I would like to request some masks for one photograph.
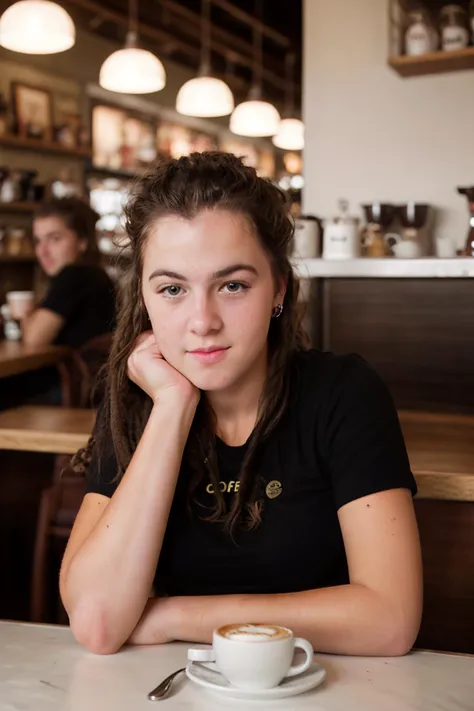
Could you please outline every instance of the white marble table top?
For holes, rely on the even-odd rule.
[[[301,709],[316,711],[474,711],[474,657],[415,652],[403,658],[357,658],[315,655],[316,660],[327,668],[327,678],[322,686],[303,695],[284,700],[253,702],[222,699],[194,685],[183,675],[173,688],[172,695],[163,702],[150,702],[146,694],[173,671],[185,665],[187,644],[177,643],[154,647],[129,647],[113,656],[96,656],[83,650],[74,640],[69,629],[64,627],[8,622],[0,622],[0,711],[150,711],[154,705],[169,711],[216,711],[228,707],[236,711],[267,708],[297,711]]]

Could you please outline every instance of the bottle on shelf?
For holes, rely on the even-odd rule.
[[[430,13],[425,9],[419,8],[408,13],[408,22],[405,37],[405,53],[409,56],[419,56],[428,53],[437,49],[439,39],[437,31],[433,23]]]
[[[440,13],[441,40],[442,50],[446,52],[460,50],[466,48],[469,43],[470,36],[468,28],[468,15],[466,11],[461,5],[451,4],[443,7]]]

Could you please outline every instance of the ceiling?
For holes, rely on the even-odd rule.
[[[211,16],[212,68],[214,74],[226,79],[231,86],[238,101],[244,99],[251,85],[254,66],[254,34],[262,30],[263,72],[263,94],[283,108],[286,99],[294,92],[295,106],[299,108],[301,100],[301,66],[302,0],[211,0]],[[201,55],[201,0],[136,0],[138,4],[139,31],[141,44],[158,55],[197,71]],[[123,44],[128,25],[128,0],[64,0],[64,4],[79,26]],[[288,66],[294,55],[294,69]],[[295,77],[290,83],[286,81],[286,76]]]

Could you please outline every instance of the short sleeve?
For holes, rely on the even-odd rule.
[[[83,297],[84,285],[79,272],[72,266],[68,266],[63,269],[52,281],[50,288],[40,305],[40,308],[44,308],[54,312],[60,316],[66,321],[70,319],[82,301]]]
[[[328,401],[322,430],[320,434],[327,467],[331,478],[336,505],[338,509],[353,500],[375,493],[392,489],[405,488],[416,494],[416,483],[412,473],[396,409],[388,389],[380,377],[365,360],[357,356],[348,356],[335,381]]]
[[[86,493],[98,493],[111,498],[114,493],[119,483],[117,479],[118,470],[118,466],[112,439],[108,432],[104,440],[104,445],[100,450],[94,443],[91,460],[86,473]],[[103,426],[104,420],[104,409],[102,404],[99,409],[93,435],[95,436],[99,428]]]

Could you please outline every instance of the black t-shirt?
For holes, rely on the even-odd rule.
[[[112,282],[105,271],[99,267],[83,265],[68,265],[57,275],[53,278],[47,295],[41,303],[40,308],[48,309],[60,315],[65,321],[64,325],[55,341],[56,344],[66,345],[75,348],[79,348],[93,338],[113,330],[115,325],[115,308],[114,287]]]
[[[188,473],[184,465],[181,469],[155,579],[156,588],[170,595],[188,595],[292,592],[349,583],[348,568],[337,510],[353,500],[383,490],[406,488],[416,494],[416,486],[410,467],[396,411],[389,393],[381,379],[363,359],[354,355],[338,356],[313,350],[296,354],[292,368],[290,402],[287,411],[264,446],[260,474],[264,481],[264,506],[262,522],[257,530],[240,533],[235,543],[218,524],[202,521],[203,508],[195,503],[190,517],[186,504]],[[227,497],[235,496],[240,468],[247,445],[231,447],[218,438],[217,448],[221,485]],[[118,469],[111,447],[108,452],[93,456],[88,474],[87,491],[112,496],[117,485],[111,482]],[[205,481],[197,495],[198,503],[212,506],[213,495]]]

